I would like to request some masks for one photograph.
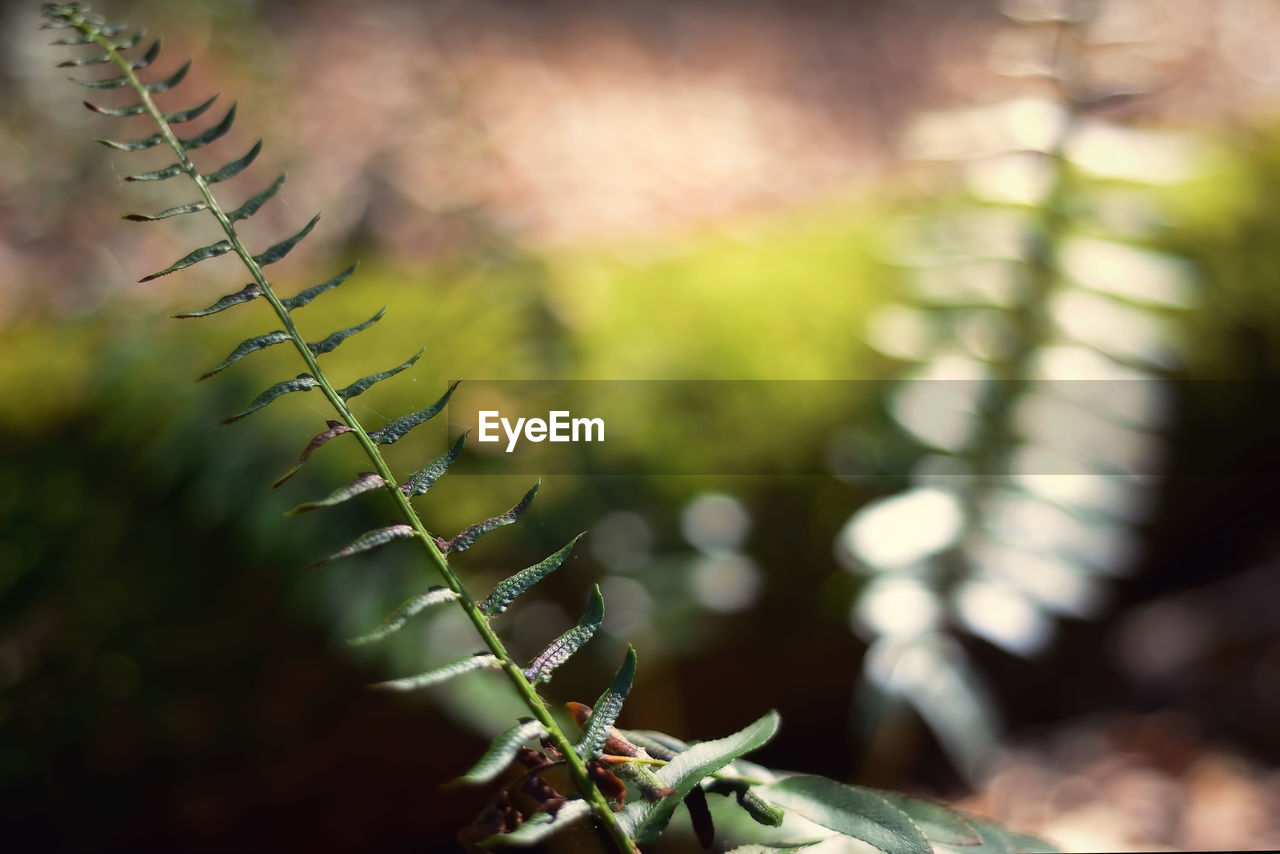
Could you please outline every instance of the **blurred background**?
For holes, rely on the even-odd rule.
[[[947,799],[1080,851],[1280,848],[1280,601],[1275,382],[1280,373],[1280,123],[1280,3],[1275,0],[806,0],[802,2],[263,2],[105,3],[100,10],[165,36],[156,78],[195,57],[187,82],[159,102],[174,111],[223,92],[201,129],[238,98],[238,126],[195,159],[210,171],[265,138],[264,154],[222,194],[237,204],[287,170],[286,189],[241,231],[264,248],[323,210],[318,231],[272,272],[287,294],[362,262],[351,282],[297,314],[304,333],[317,338],[391,306],[385,320],[329,358],[341,383],[426,351],[413,370],[359,398],[355,411],[371,427],[435,400],[452,380],[771,380],[765,401],[747,383],[707,400],[660,382],[635,407],[653,426],[630,437],[625,471],[547,475],[530,514],[454,560],[477,593],[589,531],[565,566],[498,623],[514,650],[530,658],[579,616],[594,581],[609,603],[604,630],[545,690],[554,701],[591,701],[632,642],[642,663],[621,724],[696,739],[719,738],[777,707],[784,729],[757,762]],[[518,712],[503,684],[483,673],[407,697],[362,688],[473,651],[472,632],[452,613],[425,615],[377,648],[344,644],[434,580],[397,549],[304,572],[303,567],[393,514],[374,497],[329,516],[281,517],[363,470],[354,446],[334,441],[282,490],[268,490],[327,417],[320,400],[283,400],[241,425],[214,426],[296,368],[288,353],[266,351],[197,388],[192,381],[246,337],[274,329],[258,304],[203,320],[165,321],[244,286],[226,257],[142,286],[132,282],[216,237],[192,216],[139,226],[118,218],[190,201],[184,187],[118,180],[170,162],[161,152],[110,153],[91,138],[142,139],[146,123],[93,116],[75,102],[128,103],[70,85],[32,4],[8,3],[0,24],[0,753],[0,829],[51,850],[456,850],[454,832],[483,806],[486,793],[444,788]],[[512,505],[531,482],[482,459],[417,500],[428,525],[445,536]],[[690,434],[725,436],[718,450],[740,470],[822,472],[791,476],[671,474]],[[439,437],[424,434],[387,449],[399,472],[428,460]],[[681,814],[655,851],[698,850]],[[722,841],[744,829],[717,807]]]

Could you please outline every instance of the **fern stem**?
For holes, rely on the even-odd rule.
[[[638,849],[623,828],[608,801],[589,777],[584,760],[577,754],[573,744],[552,715],[549,708],[509,653],[434,541],[412,504],[400,489],[390,469],[376,445],[329,380],[294,323],[288,310],[269,284],[260,265],[249,252],[205,180],[192,163],[180,141],[127,60],[121,57],[114,44],[76,8],[67,6],[67,18],[73,26],[103,49],[127,80],[177,158],[182,169],[198,189],[204,201],[261,292],[272,307],[319,388],[345,424],[350,427],[377,473],[381,476],[403,519],[411,526],[426,555],[429,564],[439,572],[490,651],[500,660],[501,666],[524,704],[545,729],[551,742],[561,754],[580,792],[591,806],[603,830],[622,853],[638,854]]]

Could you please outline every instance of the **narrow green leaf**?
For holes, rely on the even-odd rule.
[[[129,117],[142,114],[146,109],[146,105],[141,103],[119,108],[108,108],[99,106],[87,101],[83,101],[84,106],[91,111],[103,115],[114,117]]]
[[[406,497],[412,498],[424,494],[447,470],[458,457],[465,441],[468,430],[458,438],[450,449],[435,459],[422,469],[416,472],[398,487]]]
[[[262,151],[263,142],[260,138],[244,156],[225,165],[214,172],[204,176],[207,184],[215,184],[229,179],[237,175],[251,164]]]
[[[318,342],[306,344],[312,353],[317,356],[331,352],[339,346],[348,338],[370,327],[383,317],[388,307],[384,306],[370,319],[358,325],[337,331]]]
[[[207,203],[199,201],[169,208],[154,215],[140,214],[123,214],[122,219],[138,222],[148,222],[157,221],[174,216],[207,210]]]
[[[362,473],[355,480],[336,490],[324,499],[299,505],[288,512],[291,516],[326,507],[334,506],[358,495],[378,489],[387,484],[379,474],[373,473]]]
[[[331,561],[378,549],[392,542],[408,539],[414,537],[414,529],[407,524],[397,523],[367,532],[336,552],[309,565],[308,569]]]
[[[584,759],[594,759],[599,757],[603,746],[632,686],[636,670],[637,660],[634,647],[629,646],[624,662],[617,672],[611,685],[598,699],[583,727],[583,733],[574,750]]]
[[[955,810],[935,801],[891,791],[873,790],[882,798],[908,815],[930,842],[954,846],[975,846],[982,843],[983,838],[966,818]]]
[[[67,38],[51,41],[49,45],[58,46],[77,46],[89,44],[93,42],[92,36],[87,35],[82,35],[76,38]]]
[[[295,464],[280,478],[272,485],[272,489],[276,489],[291,478],[307,461],[316,450],[331,439],[345,433],[355,432],[350,427],[338,421],[328,420],[326,430],[313,437],[308,444],[299,455]]]
[[[237,108],[237,103],[233,103],[222,120],[194,137],[178,140],[184,150],[194,150],[209,144],[225,135],[233,125]]]
[[[367,376],[338,391],[338,395],[344,400],[349,400],[363,393],[375,384],[391,377],[411,367],[421,356],[425,349],[420,349],[416,354],[405,362],[389,370]]]
[[[129,182],[136,182],[166,180],[184,173],[185,169],[181,164],[176,163],[161,169],[135,175],[127,176],[122,180]]]
[[[285,183],[286,177],[283,173],[268,188],[249,198],[238,208],[227,214],[228,220],[233,223],[250,218],[268,201],[276,195]]]
[[[183,257],[167,268],[156,273],[146,276],[139,280],[140,283],[148,282],[182,269],[189,267],[201,261],[220,256],[232,250],[232,244],[225,239],[214,244],[209,245],[196,250]]]
[[[651,843],[666,827],[676,807],[701,780],[726,766],[739,757],[762,746],[770,740],[777,731],[780,721],[777,711],[771,711],[758,720],[732,735],[716,740],[698,743],[679,753],[654,775],[665,785],[675,790],[672,794],[656,802],[636,801],[626,807],[619,815],[620,823],[639,844]]]
[[[465,551],[481,536],[500,527],[511,524],[519,519],[527,509],[540,487],[540,481],[535,484],[513,508],[500,515],[470,526],[450,540],[438,544],[445,553]]]
[[[493,616],[504,612],[515,599],[560,567],[574,547],[584,534],[579,534],[565,546],[536,565],[523,569],[499,583],[479,606],[486,615]]]
[[[270,346],[290,340],[290,335],[281,329],[266,334],[249,338],[242,342],[219,364],[199,377],[200,382],[213,376],[252,353]]]
[[[254,256],[253,260],[260,266],[266,266],[277,262],[285,258],[294,247],[310,233],[320,218],[320,214],[316,214],[299,232],[275,245],[258,255]],[[279,188],[274,185],[267,192],[273,194]],[[282,185],[283,181],[283,175],[276,183]]]
[[[183,319],[205,317],[222,311],[237,305],[253,300],[261,295],[258,285],[251,282],[239,291],[222,297],[213,304],[201,310],[173,315],[172,318]]]
[[[134,46],[144,38],[147,32],[145,28],[141,28],[126,38],[112,45],[118,51],[126,50]]]
[[[84,80],[73,78],[68,79],[84,87],[96,90],[107,90],[121,88],[127,85],[129,81],[127,76],[121,76],[117,77],[100,80]]]
[[[114,149],[128,152],[148,149],[156,146],[164,142],[164,136],[158,133],[144,139],[125,142],[117,141],[104,138],[94,138],[95,142]]]
[[[173,75],[160,81],[148,84],[144,87],[147,92],[154,94],[170,90],[180,84],[187,74],[193,61],[188,59]]]
[[[499,845],[526,846],[534,845],[559,832],[567,826],[591,814],[591,807],[585,800],[573,799],[563,804],[554,815],[548,812],[538,812],[525,821],[515,831],[493,835],[476,844],[479,849],[488,849]]]
[[[739,846],[729,850],[726,854],[793,854],[816,844],[822,840],[810,840],[797,843],[789,842],[774,844],[764,844],[756,843]]]
[[[536,720],[524,719],[497,736],[483,755],[472,768],[456,779],[455,783],[476,785],[486,783],[494,779],[504,771],[514,759],[520,747],[532,739],[544,737],[547,733],[545,727]]]
[[[57,63],[55,67],[61,68],[72,67],[79,68],[111,61],[111,54],[106,52],[102,53],[74,59],[67,60]]]
[[[260,395],[245,409],[222,422],[225,425],[239,420],[268,405],[281,396],[287,393],[303,391],[308,391],[319,384],[314,377],[304,373],[293,379],[276,384]]]
[[[389,615],[382,622],[375,630],[365,635],[348,640],[349,644],[355,646],[376,642],[399,630],[416,614],[434,605],[455,601],[458,597],[453,591],[445,587],[435,586],[424,593],[406,600]]]
[[[377,444],[381,445],[394,443],[405,436],[415,427],[429,420],[443,410],[460,381],[454,381],[441,398],[425,409],[398,418],[379,429],[370,433],[370,437]]]
[[[489,668],[497,669],[500,665],[499,659],[492,654],[480,653],[462,658],[415,676],[375,683],[369,687],[376,689],[398,691],[409,691],[441,683],[461,674],[480,669]]]
[[[304,290],[292,297],[283,299],[282,303],[289,312],[308,304],[318,296],[327,291],[336,288],[352,275],[356,268],[356,263],[351,266],[333,278],[323,283]]]
[[[981,844],[964,848],[965,854],[1057,854],[1058,849],[1046,841],[1033,835],[1016,832],[1004,827],[996,822],[965,813],[963,817],[981,837]]]
[[[850,837],[861,840],[888,854],[932,854],[932,848],[921,830],[907,814],[873,790],[845,785],[823,777],[802,775],[787,778],[762,788],[762,794],[771,801],[811,821]]]
[[[158,57],[160,53],[162,44],[162,39],[156,38],[143,55],[131,63],[131,69],[135,71],[141,70],[151,65]]]
[[[217,99],[220,96],[216,93],[200,105],[191,108],[170,113],[164,116],[165,121],[170,124],[174,124],[183,123],[195,119],[204,113]]]
[[[598,585],[595,585],[588,609],[576,624],[554,641],[524,669],[524,675],[531,682],[549,681],[553,670],[566,661],[592,638],[602,623],[604,612],[604,601]],[[609,729],[605,729],[605,738],[607,739]],[[603,738],[599,744],[605,743]]]

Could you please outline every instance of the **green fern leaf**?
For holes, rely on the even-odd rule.
[[[193,120],[203,114],[216,101],[219,95],[215,94],[204,102],[194,107],[169,113],[164,116],[165,121],[170,124],[178,124]]]
[[[406,524],[399,523],[390,525],[365,533],[349,544],[336,552],[309,565],[308,569],[322,564],[347,557],[376,550],[392,542],[409,539],[415,536],[414,528]]]
[[[371,688],[383,690],[402,691],[409,691],[442,683],[459,675],[481,669],[496,669],[500,667],[500,660],[492,654],[480,653],[459,659],[418,675],[372,684]]]
[[[370,433],[370,437],[376,444],[383,445],[392,444],[405,436],[415,427],[429,420],[443,410],[460,381],[454,381],[441,398],[427,408],[396,419],[380,429]]]
[[[127,152],[149,149],[165,142],[165,137],[161,134],[155,134],[144,139],[126,142],[116,141],[104,138],[94,138],[95,142],[114,149]]]
[[[348,640],[349,645],[358,646],[379,641],[402,628],[411,617],[434,605],[457,601],[457,594],[445,587],[435,586],[424,593],[406,600],[384,619],[377,629],[367,634]]]
[[[290,516],[313,511],[317,509],[334,506],[358,495],[378,489],[387,484],[380,474],[372,473],[363,473],[354,480],[348,484],[336,490],[324,499],[299,505],[288,512]]]
[[[776,711],[771,711],[735,734],[719,739],[695,744],[675,756],[654,775],[660,782],[674,791],[656,802],[637,801],[625,807],[619,817],[625,829],[640,844],[650,843],[665,829],[676,807],[703,779],[728,765],[734,760],[764,745],[775,735],[781,721]]]
[[[240,207],[227,214],[228,220],[233,223],[247,219],[251,217],[282,188],[286,180],[286,175],[282,173],[269,187],[245,201]],[[308,232],[315,223],[315,218],[300,235],[296,236],[295,243]],[[285,254],[295,245],[291,244],[283,250]],[[272,249],[278,249],[278,245]]]
[[[584,759],[597,759],[631,689],[635,674],[637,662],[634,647],[629,646],[624,662],[617,672],[611,685],[598,699],[583,727],[582,737],[575,746],[576,753]]]
[[[207,204],[201,201],[172,207],[153,215],[139,214],[126,214],[120,218],[136,222],[149,222],[162,220],[170,217],[207,210]]]
[[[321,341],[306,344],[315,356],[332,352],[348,338],[374,325],[385,313],[388,307],[384,306],[370,319],[360,324],[334,332]]]
[[[821,777],[801,775],[787,778],[762,788],[762,794],[771,801],[813,822],[842,834],[868,843],[886,854],[932,854],[933,850],[922,831],[905,812],[885,799],[876,791],[864,788],[849,786]]]
[[[345,433],[355,432],[349,426],[333,420],[327,420],[327,428],[312,439],[299,455],[295,464],[280,478],[273,484],[272,489],[276,489],[298,472],[315,451],[329,440]]]
[[[598,585],[595,585],[588,609],[575,626],[567,631],[549,645],[524,671],[525,677],[532,683],[549,681],[554,670],[566,661],[592,638],[602,623],[604,612],[604,601]]]
[[[222,422],[223,425],[233,423],[259,410],[273,402],[284,394],[310,390],[318,385],[318,381],[308,374],[302,374],[294,379],[276,384],[260,395],[245,409]]]
[[[546,736],[546,729],[540,722],[525,718],[495,738],[485,753],[472,768],[456,779],[454,783],[477,785],[492,781],[507,768],[515,757],[520,747],[528,741]]]
[[[336,392],[344,401],[349,400],[363,393],[375,384],[391,377],[407,369],[417,362],[425,350],[421,348],[414,356],[394,368],[365,377]]]
[[[584,534],[579,534],[565,546],[536,565],[521,570],[498,584],[480,604],[481,609],[487,616],[494,616],[506,610],[515,599],[560,567],[571,551]]]
[[[129,182],[142,182],[166,180],[178,176],[186,171],[184,167],[180,164],[175,163],[169,166],[159,169],[135,175],[126,176],[123,180]]]
[[[171,316],[178,319],[186,319],[204,317],[223,311],[227,309],[253,300],[261,296],[261,292],[256,283],[250,283],[239,291],[222,297],[210,306],[197,311],[177,314]]]
[[[263,267],[283,260],[296,245],[310,233],[320,218],[320,214],[316,214],[303,228],[293,235],[278,243],[252,258],[258,266]],[[282,184],[283,176],[276,182]],[[274,193],[274,189],[267,191]]]
[[[214,172],[204,176],[206,183],[215,184],[229,179],[237,175],[249,166],[261,152],[263,145],[262,139],[256,141],[249,151],[242,157],[228,163]],[[212,103],[211,99],[205,106]]]
[[[248,355],[261,349],[291,340],[291,336],[283,330],[277,330],[266,334],[250,338],[242,342],[219,364],[199,377],[200,381],[210,378]]]
[[[156,273],[151,274],[140,279],[140,283],[148,282],[211,258],[218,257],[232,250],[233,246],[230,241],[222,240],[194,251],[180,259],[172,265]]]
[[[321,284],[306,289],[292,297],[281,300],[282,304],[289,312],[307,305],[318,296],[329,290],[338,287],[352,275],[356,268],[356,263],[351,266],[333,278]]]
[[[468,430],[457,439],[452,447],[425,467],[412,475],[399,488],[406,497],[412,498],[424,494],[447,470],[458,457],[465,441]]]
[[[145,104],[141,103],[119,108],[108,108],[99,106],[87,101],[82,101],[83,105],[92,112],[111,117],[129,117],[139,115],[145,112],[146,108]]]
[[[167,91],[179,85],[185,78],[191,66],[191,60],[187,60],[173,75],[160,81],[148,84],[143,87],[147,93],[154,94]]]
[[[450,540],[437,543],[444,553],[465,551],[481,536],[500,527],[511,524],[519,519],[530,505],[540,486],[540,481],[533,485],[517,505],[500,515],[470,526]]]
[[[233,103],[224,117],[215,125],[195,136],[187,139],[180,139],[179,143],[184,150],[194,150],[205,146],[215,141],[223,136],[229,131],[233,124],[236,116],[237,104]]]

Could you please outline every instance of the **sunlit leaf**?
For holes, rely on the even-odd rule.
[[[484,849],[498,845],[527,846],[536,844],[561,830],[568,825],[590,814],[591,808],[585,800],[576,799],[568,801],[560,807],[554,816],[546,811],[537,813],[524,822],[514,831],[494,835],[477,843],[477,847]]]
[[[435,459],[422,469],[414,473],[399,487],[402,493],[410,498],[416,497],[425,493],[447,470],[459,456],[467,435],[468,430],[460,436],[449,450]]]
[[[547,732],[544,726],[538,721],[525,719],[495,737],[488,749],[472,768],[455,780],[456,783],[475,784],[482,784],[493,780],[508,767],[523,744],[533,739],[545,736]]]
[[[673,757],[667,765],[658,770],[655,776],[664,784],[674,790],[672,794],[656,802],[636,801],[626,807],[619,815],[620,823],[639,844],[651,843],[666,827],[676,807],[701,780],[726,766],[741,756],[762,746],[770,740],[777,731],[780,721],[777,711],[771,711],[735,734],[719,739],[695,744]]]
[[[146,111],[146,105],[141,103],[119,108],[112,108],[102,107],[87,101],[82,101],[85,107],[95,113],[112,117],[129,117],[139,115]]]
[[[316,379],[308,374],[304,373],[292,380],[284,381],[273,386],[259,396],[245,409],[222,422],[225,425],[239,420],[268,405],[281,396],[288,393],[310,390],[319,384]]]
[[[277,262],[285,258],[294,247],[310,233],[320,218],[320,214],[316,214],[299,232],[272,246],[259,255],[255,255],[253,260],[260,266],[266,266]]]
[[[338,391],[338,395],[344,400],[349,400],[363,393],[375,384],[391,377],[411,367],[421,356],[424,350],[420,349],[415,355],[403,363],[389,370],[367,376]]]
[[[315,356],[322,355],[333,351],[348,338],[370,327],[383,317],[388,307],[384,306],[370,319],[360,324],[337,331],[318,342],[306,344]]]
[[[593,759],[599,757],[603,746],[620,712],[633,683],[637,662],[636,654],[633,647],[629,646],[623,663],[617,672],[609,688],[599,697],[583,727],[583,732],[579,741],[575,746],[575,751],[585,759]]]
[[[487,615],[492,616],[502,613],[519,596],[560,567],[571,551],[584,534],[579,534],[565,546],[536,565],[523,569],[499,583],[480,604],[481,610]]]
[[[382,476],[376,473],[363,473],[351,482],[333,492],[324,499],[299,505],[288,512],[293,515],[309,512],[322,508],[337,505],[351,498],[364,493],[376,490],[386,485]]]
[[[156,273],[146,276],[139,280],[140,283],[145,283],[193,265],[201,261],[220,256],[232,250],[232,244],[226,239],[193,251],[170,266]]]
[[[196,318],[208,316],[249,301],[261,296],[261,291],[256,283],[250,283],[239,291],[222,297],[213,304],[202,310],[172,315],[173,318],[184,319]]]
[[[495,655],[482,653],[456,660],[418,675],[373,684],[369,687],[376,689],[398,691],[409,691],[442,683],[459,675],[476,670],[488,668],[497,669],[501,665]]]
[[[822,777],[801,775],[764,786],[761,792],[767,799],[819,825],[868,843],[887,854],[932,854],[932,848],[921,830],[906,813],[889,802],[874,790],[849,786]]]
[[[588,608],[577,624],[564,633],[543,650],[524,671],[525,677],[531,682],[549,681],[554,670],[566,661],[592,638],[602,623],[604,612],[604,601],[598,585],[595,585]]]
[[[935,801],[890,791],[874,790],[879,796],[908,815],[930,842],[956,846],[976,846],[982,842],[982,838],[972,824],[959,812]]]
[[[382,428],[370,433],[370,437],[377,444],[392,444],[405,436],[415,427],[429,420],[443,410],[460,381],[454,381],[442,397],[430,406],[425,409],[397,418]]]
[[[250,338],[242,342],[219,364],[202,375],[198,380],[205,380],[219,373],[238,361],[256,351],[290,340],[289,332],[277,330],[266,334]]]
[[[376,642],[400,630],[413,616],[434,605],[455,601],[458,595],[446,587],[436,586],[424,593],[408,599],[387,616],[377,628],[370,633],[348,640],[349,645],[358,646]]]
[[[311,564],[309,568],[325,563],[378,549],[390,543],[413,538],[415,534],[414,529],[407,524],[397,523],[367,532],[336,552]]]
[[[533,485],[519,502],[511,509],[500,515],[470,526],[450,540],[443,542],[441,549],[445,552],[458,552],[466,550],[481,536],[500,527],[511,524],[519,519],[527,509],[540,487],[540,481]]]

